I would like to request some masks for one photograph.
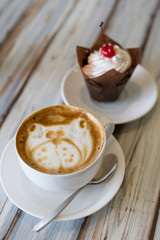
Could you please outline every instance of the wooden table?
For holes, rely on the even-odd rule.
[[[77,61],[75,49],[77,45],[89,47],[93,44],[100,33],[99,26],[100,22],[104,21],[104,32],[117,41],[126,48],[141,47],[143,53],[142,64],[151,74],[156,81],[159,89],[160,63],[160,1],[133,0],[89,0],[53,0],[0,0],[0,7],[0,127],[0,153],[2,153],[6,144],[14,135],[19,125],[26,116],[38,109],[52,105],[63,104],[60,88],[63,76]],[[97,212],[87,217],[76,220],[64,221],[54,221],[40,232],[33,232],[31,228],[39,219],[19,210],[8,198],[0,185],[0,239],[61,239],[74,239],[97,240],[101,239],[114,240],[135,240],[160,239],[160,229],[159,204],[160,182],[160,102],[159,97],[153,109],[142,118],[125,124],[117,125],[114,134],[124,152],[126,165],[124,182],[116,195],[107,205]]]

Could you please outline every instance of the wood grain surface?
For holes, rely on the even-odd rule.
[[[63,104],[60,87],[63,77],[68,70],[77,63],[76,50],[77,45],[90,47],[100,34],[99,23],[104,20],[104,32],[126,48],[142,47],[142,64],[151,74],[156,81],[158,88],[160,92],[160,54],[159,50],[160,42],[160,0],[111,0],[79,0],[27,0],[23,1],[17,0],[0,0],[0,6],[0,124],[0,153],[1,155],[8,141],[14,136],[19,125],[29,114],[41,108],[52,105]],[[160,223],[159,208],[160,186],[160,100],[158,96],[157,102],[153,109],[143,117],[133,122],[116,126],[114,135],[120,144],[124,153],[126,165],[124,181],[120,189],[112,201],[99,211],[85,218],[67,221],[55,221],[50,224],[39,233],[33,232],[31,228],[39,219],[33,217],[17,208],[7,197],[0,184],[0,239],[28,240],[32,239],[81,240],[100,240],[104,239],[111,240],[135,240],[160,239]]]

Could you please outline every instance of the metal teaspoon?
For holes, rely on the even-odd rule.
[[[69,204],[78,193],[86,186],[92,184],[98,184],[103,182],[109,179],[115,171],[117,167],[118,163],[118,159],[116,155],[112,154],[107,154],[109,155],[105,155],[102,165],[98,173],[93,180],[92,180],[87,184],[74,192],[63,202],[57,207],[49,214],[32,227],[33,230],[38,232],[46,226],[53,220],[63,211],[65,207],[69,205]]]

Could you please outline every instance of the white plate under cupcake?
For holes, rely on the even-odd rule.
[[[14,142],[14,138],[9,142],[4,151],[0,163],[0,178],[2,186],[6,194],[13,203],[18,207],[27,213],[36,217],[41,218],[45,217],[47,215],[57,206],[71,194],[63,191],[55,193],[43,190],[32,183],[24,174],[19,164],[15,150]],[[116,171],[112,177],[106,182],[96,185],[90,185],[85,187],[63,211],[55,220],[69,220],[81,218],[92,214],[100,209],[106,205],[115,195],[118,191],[122,183],[124,177],[125,169],[125,162],[123,152],[119,144],[115,138],[112,136],[112,143],[110,148],[107,153],[114,153],[118,158],[118,165]]]
[[[83,77],[80,69],[78,65],[76,65],[66,73],[62,82],[61,91],[62,97],[65,104],[80,107],[86,109],[97,117],[105,116],[109,116],[115,124],[121,124],[129,122],[138,119],[146,114],[152,109],[156,102],[158,94],[157,86],[155,80],[151,75],[142,65],[138,65],[135,70],[131,78],[122,92],[118,100],[109,103],[105,102],[99,102],[91,98],[87,87],[85,81]]]

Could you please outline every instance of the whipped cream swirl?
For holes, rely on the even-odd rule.
[[[83,71],[88,77],[92,78],[97,77],[103,74],[112,69],[114,69],[119,72],[122,73],[123,73],[129,69],[131,65],[131,58],[129,53],[125,50],[120,48],[120,47],[116,45],[114,46],[115,56],[114,56],[110,58],[106,57],[101,53],[101,48],[97,51],[95,51],[89,55],[88,60],[88,64],[83,67]]]

